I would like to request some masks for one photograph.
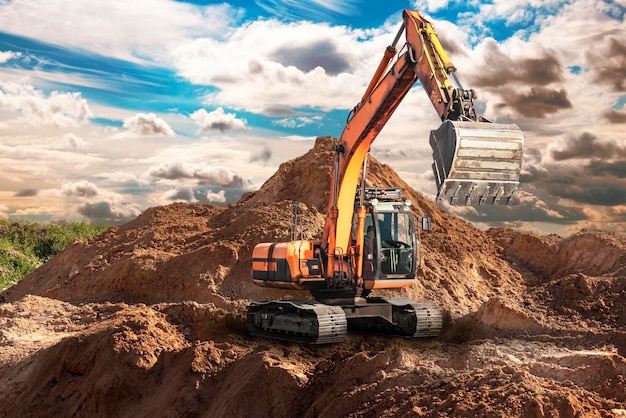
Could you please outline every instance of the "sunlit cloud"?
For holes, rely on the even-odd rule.
[[[140,113],[124,120],[123,127],[133,132],[143,135],[156,135],[175,136],[174,130],[162,119],[158,117],[153,113]]]
[[[208,112],[204,109],[199,109],[190,115],[191,119],[195,122],[198,127],[200,132],[207,132],[215,130],[222,132],[229,130],[242,130],[246,129],[246,120],[244,119],[237,118],[235,113],[227,113],[220,107],[219,107],[213,111]]]

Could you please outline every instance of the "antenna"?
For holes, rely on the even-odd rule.
[[[297,239],[303,239],[303,229],[301,216],[300,211],[299,201],[295,200],[292,200],[292,214],[291,237],[291,241],[295,241]]]

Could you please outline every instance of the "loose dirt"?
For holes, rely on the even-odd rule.
[[[369,186],[403,186],[416,214],[433,218],[433,231],[422,235],[422,273],[408,290],[383,293],[436,302],[445,312],[445,332],[434,340],[407,340],[349,333],[346,342],[325,346],[305,346],[251,338],[245,330],[245,306],[252,300],[310,297],[305,293],[257,288],[250,280],[252,247],[259,242],[290,239],[292,207],[297,200],[304,237],[321,236],[333,157],[333,138],[321,137],[306,155],[285,163],[257,192],[245,194],[238,203],[224,207],[178,203],[149,209],[130,223],[115,227],[89,241],[77,242],[16,285],[0,293],[0,415],[11,417],[89,416],[254,417],[471,417],[626,417],[626,236],[587,229],[566,238],[555,236],[536,237],[507,229],[476,230],[471,224],[447,214],[411,189],[391,168],[370,158]]]

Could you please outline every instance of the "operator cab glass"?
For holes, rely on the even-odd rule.
[[[378,279],[412,277],[415,273],[415,238],[412,214],[406,206],[397,204],[379,204],[368,213],[365,220],[365,229],[363,267],[363,275],[365,279]]]

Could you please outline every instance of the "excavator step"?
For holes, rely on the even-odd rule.
[[[458,121],[447,120],[436,130],[431,131],[430,140],[434,161],[432,165],[438,190],[437,201],[448,200],[450,204],[473,205],[485,205],[512,204],[518,187],[523,155],[523,133],[516,124],[498,124],[486,122]]]
[[[247,317],[248,330],[251,335],[267,338],[299,343],[316,344],[324,344],[344,341],[347,330],[347,323],[345,315],[341,307],[327,305],[311,301],[286,301],[253,302],[248,308]]]

